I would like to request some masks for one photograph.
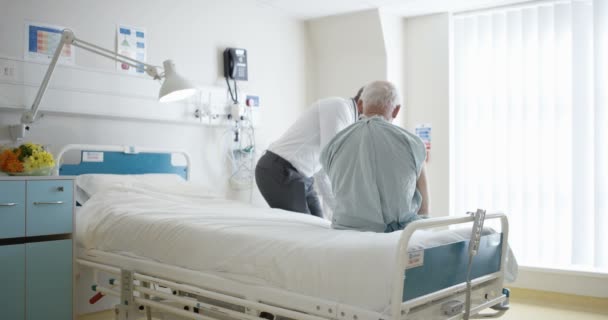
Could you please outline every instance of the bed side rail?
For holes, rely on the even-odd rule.
[[[396,253],[396,264],[393,280],[394,285],[391,300],[391,319],[395,320],[400,319],[404,313],[402,300],[404,289],[404,285],[398,285],[405,283],[405,271],[408,261],[408,247],[411,237],[416,231],[460,224],[471,223],[475,222],[475,215],[465,215],[467,216],[446,217],[418,220],[411,223],[402,231]],[[501,230],[503,234],[503,239],[500,268],[500,271],[498,279],[501,284],[504,280],[504,270],[508,247],[508,221],[507,216],[503,213],[494,213],[485,215],[485,220],[499,219],[501,223]]]

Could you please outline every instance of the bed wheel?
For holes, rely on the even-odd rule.
[[[275,318],[276,317],[272,314],[267,312],[261,312],[259,316],[259,318],[267,319],[270,320],[274,320]]]

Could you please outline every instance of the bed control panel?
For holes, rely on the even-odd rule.
[[[126,306],[130,306],[134,305],[133,298],[133,271],[123,269],[121,272],[121,304]]]
[[[129,320],[134,318],[138,318],[137,313],[137,309],[134,301],[133,292],[133,284],[134,276],[133,271],[124,269],[121,270],[120,287],[120,304],[116,306],[116,310],[117,314],[116,320]]]
[[[474,256],[478,254],[479,248],[481,236],[482,236],[483,226],[485,219],[486,211],[479,209],[474,213],[470,213],[474,219],[474,224],[473,224],[471,236],[469,248],[469,256]]]

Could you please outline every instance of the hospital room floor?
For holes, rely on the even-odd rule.
[[[521,289],[512,289],[511,309],[506,315],[500,318],[506,320],[536,320],[541,319],[564,320],[608,320],[608,299],[604,299],[590,298],[557,294]],[[78,320],[113,320],[114,316],[113,312],[109,311],[79,317]]]

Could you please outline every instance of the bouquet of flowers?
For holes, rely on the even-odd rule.
[[[4,172],[10,175],[49,175],[55,165],[55,162],[52,154],[45,150],[41,145],[29,143],[25,143],[16,148],[0,148],[0,171]]]

